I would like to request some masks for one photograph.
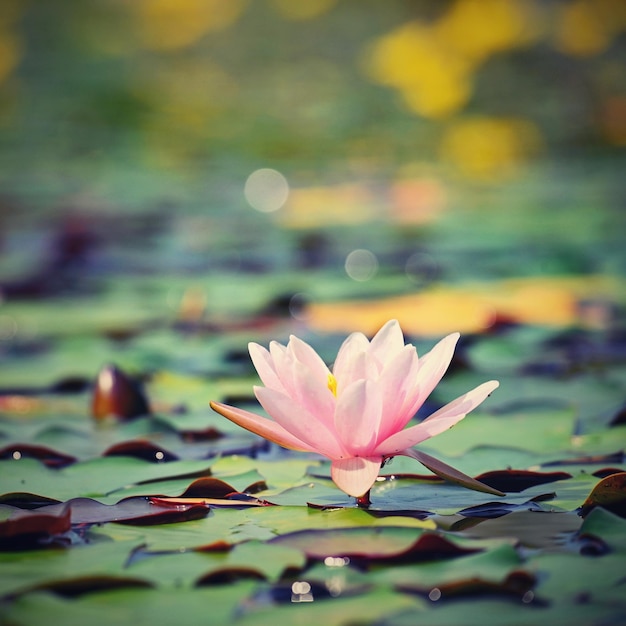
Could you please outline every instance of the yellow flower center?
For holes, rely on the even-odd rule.
[[[337,396],[337,381],[333,374],[329,373],[328,376],[328,387],[335,397]]]

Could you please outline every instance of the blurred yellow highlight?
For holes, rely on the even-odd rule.
[[[247,5],[247,0],[229,0],[225,2],[218,0],[136,0],[133,4],[138,22],[139,35],[144,45],[150,49],[165,50],[183,48],[195,43],[207,33],[224,29],[237,20]]]
[[[284,0],[270,0],[273,8],[278,14],[287,19],[298,21],[312,19],[316,18],[326,13],[336,4],[337,0],[308,0],[304,1]]]
[[[443,161],[454,166],[463,176],[484,181],[492,181],[507,177],[515,173],[531,156],[535,156],[540,150],[543,142],[538,128],[529,121],[521,119],[503,119],[484,117],[475,117],[452,122],[445,132],[441,142],[440,154]]]
[[[374,81],[398,89],[409,109],[415,113],[430,118],[438,118],[454,113],[466,104],[471,92],[471,78],[469,74],[469,66],[465,59],[451,51],[439,41],[434,30],[417,22],[413,22],[402,26],[377,41],[366,61],[366,70]]]
[[[0,4],[0,84],[9,78],[12,73],[17,66],[22,56],[22,42],[14,31],[13,26],[20,16],[21,8],[21,3],[16,1],[6,0]]]
[[[626,27],[626,3],[621,0],[575,0],[561,5],[557,17],[554,37],[555,41],[555,47],[566,54],[583,57],[598,55],[608,48],[615,36]]]
[[[537,8],[532,0],[461,0],[454,3],[451,7],[435,25],[434,30],[438,39],[451,50],[455,50],[474,66],[494,54],[533,43],[541,34],[541,20]]]
[[[345,185],[324,186],[292,189],[289,198],[278,217],[283,226],[293,228],[304,228],[317,227],[321,225],[357,224],[369,221],[377,215],[377,204],[375,196],[366,187],[356,184],[343,184]]]
[[[437,21],[428,24],[416,21],[403,25],[378,39],[365,58],[365,70],[374,81],[397,89],[409,110],[424,117],[435,119],[450,116],[463,108],[470,100],[473,90],[473,74],[481,63],[493,54],[532,43],[541,35],[540,20],[532,0],[457,0]]]
[[[414,294],[394,296],[382,299],[361,301],[355,300],[310,304],[307,309],[307,322],[315,331],[344,333],[357,330],[372,336],[390,317],[398,319],[405,332],[418,336],[437,336],[451,332],[478,333],[486,331],[500,319],[508,319],[522,324],[564,327],[586,322],[579,303],[586,298],[609,297],[624,290],[624,285],[609,277],[535,277],[511,279],[486,283],[476,283],[455,287],[436,286],[431,289]]]
[[[0,32],[0,83],[4,82],[13,72],[20,60],[21,56],[21,44],[18,38],[10,33]]]

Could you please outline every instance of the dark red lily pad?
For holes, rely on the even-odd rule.
[[[431,511],[416,509],[392,509],[388,510],[376,508],[370,506],[362,508],[365,512],[373,517],[379,518],[388,517],[411,517],[415,519],[425,520],[435,514]],[[320,504],[312,502],[307,502],[307,507],[315,510],[328,511],[344,508],[353,508],[353,502],[342,504]],[[442,480],[438,478],[436,480]]]
[[[182,430],[178,431],[180,438],[186,443],[198,443],[210,441],[214,441],[223,437],[224,437],[224,433],[213,427],[207,427],[206,429],[200,430]]]
[[[547,462],[542,464],[543,467],[563,466],[574,465],[582,465],[612,463],[624,463],[626,456],[623,450],[621,450],[613,453],[601,455],[590,455],[579,457],[563,459]]]
[[[24,510],[2,505],[4,507],[13,509],[9,518],[0,522],[0,550],[8,551],[29,549],[42,547],[45,543],[49,543],[52,538],[67,532],[71,529],[71,510],[69,504],[65,503],[60,505],[51,505],[55,508],[47,507],[34,511]]]
[[[37,509],[43,506],[60,503],[62,501],[35,494],[24,492],[13,492],[0,495],[0,504],[7,505],[21,509],[26,509],[28,510]]]
[[[537,600],[533,591],[537,583],[536,577],[528,572],[517,570],[507,575],[503,581],[495,582],[476,577],[468,578],[442,584],[435,587],[425,587],[418,584],[412,585],[403,584],[396,587],[399,591],[417,594],[426,598],[433,602],[470,597],[474,599],[481,597],[502,597],[520,600],[526,604],[542,602]]]
[[[533,500],[520,504],[513,504],[502,502],[490,502],[466,508],[457,512],[467,518],[475,518],[492,519],[506,515],[513,512],[523,510],[541,512],[544,510]]]
[[[140,439],[136,440],[126,441],[113,445],[103,452],[103,456],[120,456],[131,457],[158,463],[178,460],[178,456],[156,445],[149,441]]]
[[[46,582],[21,591],[22,594],[27,592],[36,591],[48,591],[60,596],[68,598],[73,598],[78,597],[87,593],[110,591],[121,589],[135,589],[142,588],[149,589],[154,587],[153,584],[143,579],[126,576],[96,575],[92,575]]]
[[[366,569],[371,565],[383,565],[413,563],[455,558],[482,551],[479,549],[470,549],[462,548],[442,536],[431,533],[420,534],[416,539],[414,532],[392,527],[384,528],[356,528],[325,530],[305,530],[278,536],[269,542],[296,548],[305,553],[308,558],[314,561],[323,561],[327,556],[348,558],[350,563],[362,569]]]
[[[232,584],[244,580],[264,581],[266,578],[262,573],[255,569],[250,567],[236,566],[232,566],[214,570],[203,576],[196,581],[195,586],[199,587],[206,586]]]
[[[180,498],[223,498],[229,494],[237,491],[234,487],[222,480],[212,477],[202,477],[193,481],[181,495]]]
[[[206,503],[196,502],[178,503],[174,505],[168,502],[142,497],[132,497],[124,499],[113,505],[108,505],[89,498],[75,498],[62,503],[43,506],[32,512],[17,509],[7,522],[17,519],[22,522],[47,516],[55,519],[67,511],[72,525],[95,524],[112,522],[131,525],[153,525],[180,522],[207,517],[210,508]],[[56,535],[56,527],[52,526]],[[49,534],[53,532],[48,529]]]
[[[605,467],[607,468],[602,468],[593,472],[592,475],[599,478],[605,478],[608,476],[615,474],[621,473],[625,470],[619,468]]]
[[[520,492],[532,487],[557,481],[572,478],[572,475],[566,472],[538,472],[523,470],[518,470],[506,469],[508,470],[489,471],[474,477],[478,480],[494,488],[504,492]]]
[[[33,444],[21,443],[15,443],[0,449],[0,459],[13,459],[17,461],[23,458],[32,458],[40,461],[48,467],[55,469],[62,468],[72,464],[77,461],[76,457],[64,453],[45,446]]]
[[[268,488],[264,481],[257,481],[246,488],[243,492],[239,492],[231,485],[219,479],[211,477],[201,477],[192,482],[178,499],[182,500],[189,499],[208,499],[212,500],[216,499],[255,503],[268,503],[253,497],[249,494],[258,492]]]

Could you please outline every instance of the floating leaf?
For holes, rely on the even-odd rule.
[[[438,585],[434,587],[425,587],[418,584],[410,585],[399,585],[398,589],[405,592],[418,594],[434,602],[470,597],[474,600],[487,596],[502,597],[528,602],[535,600],[533,590],[537,581],[534,576],[522,570],[518,570],[507,575],[503,581],[497,582],[482,579],[478,577],[463,579]]]
[[[132,441],[127,441],[115,444],[103,452],[103,456],[127,456],[142,459],[153,462],[166,462],[178,460],[176,455],[148,441],[140,440],[134,440]]]
[[[72,524],[98,524],[111,522],[140,525],[144,524],[148,525],[170,523],[202,518],[208,515],[209,506],[194,502],[173,504],[165,502],[136,497],[122,500],[115,504],[107,505],[88,498],[76,498],[60,504],[41,506],[35,513],[42,514],[58,515],[60,511],[70,510]]]
[[[71,526],[71,513],[69,505],[65,504],[53,509],[32,511],[17,509],[9,512],[7,505],[1,505],[4,511],[10,514],[8,518],[0,522],[0,550],[21,550],[30,548],[41,547],[53,538],[70,530]]]
[[[61,468],[73,464],[77,459],[72,456],[52,449],[45,446],[29,444],[21,444],[17,443],[5,447],[0,450],[0,459],[8,459],[19,460],[23,457],[28,458],[32,458],[42,461],[47,467],[54,468]]]
[[[581,507],[581,514],[584,518],[592,510],[596,507],[600,506],[622,517],[626,517],[626,472],[619,472],[621,473],[612,474],[601,480],[593,489]]]
[[[505,492],[519,492],[523,491],[527,488],[569,478],[572,478],[571,474],[564,472],[537,472],[525,470],[510,470],[504,470],[487,472],[475,477],[481,482]]]
[[[301,549],[311,559],[324,561],[325,557],[344,557],[362,569],[374,564],[407,563],[457,557],[477,551],[476,550],[461,548],[445,538],[428,533],[420,534],[405,528],[386,527],[375,529],[358,528],[329,530],[302,531],[279,536],[269,543]]]
[[[47,582],[28,589],[28,592],[39,591],[48,591],[67,598],[74,598],[84,594],[122,589],[139,589],[152,588],[151,584],[144,580],[134,578],[129,576],[115,575],[93,575],[74,578],[69,578]]]

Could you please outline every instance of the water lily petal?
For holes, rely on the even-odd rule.
[[[332,368],[333,374],[338,382],[338,386],[345,387],[355,379],[353,374],[355,367],[353,362],[357,359],[363,359],[362,355],[366,354],[369,348],[369,342],[363,333],[352,333],[343,343],[340,348]]]
[[[408,394],[413,391],[413,382],[418,366],[417,352],[412,345],[406,345],[384,369],[378,381],[383,403],[383,414],[379,436],[379,441],[402,429],[414,414],[408,412],[413,402],[413,398],[407,398]]]
[[[426,354],[419,359],[419,366],[416,378],[415,377],[412,397],[412,401],[406,410],[410,415],[414,415],[440,381],[448,368],[453,356],[454,350],[460,336],[460,333],[452,333],[440,341]]]
[[[369,354],[377,359],[381,364],[385,365],[391,361],[404,347],[404,337],[400,326],[397,320],[390,320],[380,329],[372,339],[370,345]]]
[[[499,496],[505,496],[506,494],[483,483],[467,475],[437,459],[421,451],[413,449],[407,449],[400,454],[416,459],[435,474],[448,481],[473,490]]]
[[[370,452],[377,439],[382,413],[382,399],[379,388],[372,381],[358,380],[353,383],[338,396],[335,412],[335,429],[339,438],[343,442],[343,447],[353,455],[366,454]]]
[[[347,360],[342,368],[337,373],[333,373],[337,382],[337,396],[340,397],[348,387],[356,381],[377,377],[378,372],[377,368],[366,352],[354,353],[349,361]]]
[[[266,387],[254,387],[256,397],[269,415],[280,425],[298,439],[303,442],[311,449],[330,458],[339,458],[347,453],[341,444],[337,434],[315,415],[310,412],[291,397]]]
[[[324,385],[327,385],[328,376],[330,371],[322,359],[310,345],[298,338],[291,335],[287,349],[291,351],[296,360],[303,364],[308,370],[311,378],[322,381]]]
[[[460,414],[465,415],[485,400],[495,389],[499,387],[499,381],[493,380],[484,383],[454,400],[438,410],[423,421],[422,424],[427,424],[446,419],[456,416]]]
[[[285,389],[275,369],[274,361],[269,351],[262,346],[251,341],[248,345],[249,353],[254,366],[261,380],[265,386],[275,389],[279,391],[285,392]]]
[[[322,422],[334,430],[335,397],[328,386],[328,369],[323,377],[319,376],[316,377],[312,375],[310,369],[304,364],[298,361],[294,364],[294,375],[293,390],[296,395],[293,399],[302,404],[303,407]]]
[[[491,392],[499,385],[498,381],[490,381],[479,386],[448,404],[419,424],[393,434],[376,447],[375,453],[390,456],[403,453],[402,451],[445,431],[456,424],[472,410],[486,399]]]
[[[310,452],[315,450],[313,447],[305,443],[300,440],[274,421],[247,411],[221,403],[211,401],[210,405],[213,410],[245,429],[282,446],[290,449]]]
[[[355,497],[359,497],[367,493],[376,480],[379,472],[382,461],[382,457],[355,457],[345,459],[333,460],[331,466],[331,477],[335,484],[343,491],[349,495]]]
[[[273,363],[274,369],[284,389],[286,394],[291,396],[295,395],[293,390],[294,368],[295,359],[292,353],[283,345],[273,340],[269,345],[271,358]]]

